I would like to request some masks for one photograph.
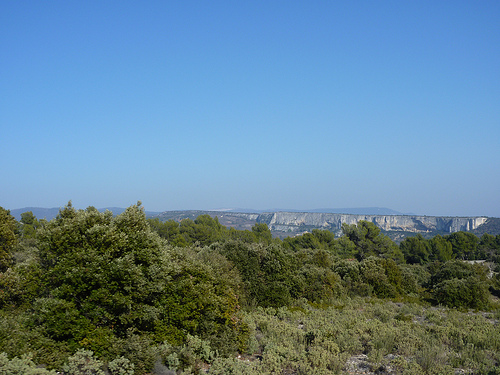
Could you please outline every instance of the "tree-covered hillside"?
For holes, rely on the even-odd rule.
[[[465,231],[431,238],[415,236],[396,244],[371,222],[342,226],[342,237],[320,229],[282,240],[273,237],[266,224],[258,223],[247,230],[228,228],[208,214],[180,221],[147,219],[140,202],[117,216],[91,208],[75,210],[69,202],[52,221],[39,220],[30,212],[23,213],[17,222],[7,210],[0,207],[0,354],[0,373],[45,374],[55,370],[68,374],[182,374],[197,373],[224,374],[328,374],[352,372],[353,358],[362,359],[371,372],[384,367],[387,373],[424,374],[453,373],[458,367],[474,373],[494,374],[500,361],[499,294],[500,237],[486,234],[479,237]],[[436,346],[443,355],[435,360],[430,353]]]

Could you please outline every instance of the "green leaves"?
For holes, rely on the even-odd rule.
[[[342,229],[344,236],[354,244],[355,251],[355,255],[358,260],[362,260],[370,256],[375,256],[392,259],[399,263],[404,262],[404,257],[397,245],[388,237],[382,234],[377,226],[371,222],[363,221],[359,221],[357,225],[355,224],[351,225],[343,224]]]
[[[16,233],[16,221],[14,217],[10,215],[10,211],[0,207],[0,272],[6,270],[11,264],[12,251],[17,243]]]

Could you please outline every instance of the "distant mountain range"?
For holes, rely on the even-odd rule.
[[[327,229],[340,236],[342,224],[357,224],[360,220],[371,221],[396,241],[400,241],[407,236],[419,233],[427,237],[439,234],[447,234],[458,231],[469,231],[480,235],[487,233],[494,235],[500,234],[500,218],[477,217],[445,217],[404,214],[388,208],[373,207],[359,208],[317,209],[309,210],[280,209],[264,210],[242,209],[190,210],[165,211],[161,212],[146,211],[146,217],[151,218],[158,218],[162,221],[171,220],[179,222],[184,219],[194,220],[201,215],[207,215],[217,218],[222,225],[241,230],[249,230],[257,223],[266,223],[275,237],[285,238],[316,229]],[[39,219],[51,220],[59,214],[59,208],[24,207],[24,208],[11,210],[11,214],[18,220],[21,220],[21,213],[30,211]],[[101,212],[108,210],[117,215],[123,212],[126,208],[112,207],[97,209]]]
[[[364,208],[327,208],[306,210],[288,209],[267,209],[263,210],[247,209],[238,208],[232,209],[199,210],[199,211],[222,212],[245,213],[253,213],[257,214],[269,212],[300,212],[323,213],[349,214],[358,215],[413,215],[410,213],[402,213],[388,208],[378,207],[366,207]],[[39,219],[51,220],[58,215],[60,208],[24,207],[26,208],[14,209],[10,210],[11,214],[19,221],[21,218],[21,213],[30,211]],[[107,210],[111,211],[114,215],[118,215],[125,211],[125,208],[113,207],[99,208],[98,211],[103,212]],[[146,211],[146,215],[149,217],[157,217],[162,212]],[[192,210],[175,210],[178,211],[194,211]]]

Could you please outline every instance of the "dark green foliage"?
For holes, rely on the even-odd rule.
[[[355,248],[355,256],[359,261],[371,256],[376,256],[393,259],[398,262],[403,262],[404,258],[398,246],[388,237],[382,234],[379,228],[373,223],[365,221],[359,221],[357,225],[351,225],[343,224],[342,229],[344,236],[354,244]]]
[[[36,234],[36,230],[40,227],[40,223],[31,211],[21,213],[20,227],[20,231],[23,238],[35,238]]]
[[[334,248],[335,254],[337,254],[342,258],[351,259],[355,259],[357,253],[357,249],[356,244],[352,241],[346,236],[342,236],[337,240]]]
[[[261,242],[269,245],[273,241],[271,232],[265,223],[257,223],[252,227],[252,231],[244,230],[237,230],[233,228],[227,228],[220,224],[217,217],[212,217],[209,215],[205,214],[199,216],[194,220],[186,218],[178,222],[171,220],[161,222],[158,218],[152,219],[147,219],[152,229],[165,239],[173,246],[183,247],[192,246],[207,246],[213,243],[230,240],[237,240],[249,243]]]
[[[428,284],[430,280],[431,275],[425,266],[417,265],[402,265],[400,267],[402,280],[401,281],[401,286],[404,292],[408,294],[416,295],[424,290],[423,286]]]
[[[156,301],[156,305],[161,306],[162,311],[162,318],[157,320],[155,326],[155,340],[160,341],[166,340],[177,345],[185,339],[187,334],[196,335],[209,340],[225,353],[235,351],[239,344],[241,330],[244,330],[244,325],[239,314],[239,274],[232,264],[218,254],[206,249],[199,253],[192,250],[174,251],[172,256],[178,266],[171,272],[172,281],[164,286],[165,290],[162,296]]]
[[[283,240],[283,246],[289,249],[296,251],[302,249],[322,249],[333,250],[336,244],[334,234],[327,230],[312,229],[312,233],[305,233],[299,236],[292,237],[288,237]]]
[[[439,235],[437,235],[428,241],[431,254],[431,259],[443,262],[445,262],[453,259],[454,257],[452,244],[444,238]]]
[[[489,294],[487,284],[478,277],[471,276],[466,278],[456,278],[445,280],[437,284],[434,289],[434,296],[438,303],[451,307],[457,307],[481,309],[487,309],[489,302]]]
[[[482,235],[479,241],[478,248],[478,259],[486,259],[491,261],[495,261],[496,263],[500,263],[500,235],[494,236],[486,233]]]
[[[431,285],[435,285],[443,281],[453,279],[455,278],[460,279],[464,279],[472,276],[476,276],[481,277],[485,282],[486,276],[486,270],[483,266],[470,264],[463,261],[458,260],[454,260],[443,263],[437,263],[436,265],[437,267],[433,273],[431,280]]]
[[[295,252],[291,255],[297,271],[294,272],[295,282],[293,292],[295,298],[302,297],[312,302],[321,303],[332,303],[334,298],[343,294],[344,290],[341,284],[341,278],[333,269],[334,260],[329,251],[321,249],[303,249]]]
[[[179,232],[182,237],[184,237],[186,243],[189,244],[208,245],[214,242],[220,237],[224,227],[218,223],[217,217],[213,219],[208,215],[201,215],[194,221],[190,219],[185,219],[180,222]]]
[[[453,259],[470,260],[484,259],[494,260],[500,249],[500,244],[495,237],[487,234],[483,235],[480,241],[474,234],[467,232],[456,232],[444,237],[437,235],[430,239],[426,239],[419,234],[414,237],[409,237],[401,242],[400,247],[404,255],[407,262],[413,264],[425,264],[432,261],[438,261],[445,262]]]
[[[489,297],[487,277],[487,268],[478,264],[469,264],[462,261],[455,260],[438,265],[430,280],[430,284],[433,295],[437,302],[450,307],[456,307],[484,309],[488,307],[489,301]]]
[[[34,327],[39,326],[43,327],[44,333],[49,337],[58,341],[65,341],[82,339],[85,334],[88,330],[91,322],[78,310],[74,302],[61,299],[51,298],[38,298],[33,305],[34,314],[32,323]]]
[[[110,212],[101,214],[96,209],[90,208],[84,211],[77,211],[68,205],[60,213],[57,219],[48,223],[39,233],[41,262],[44,273],[45,284],[51,287],[40,297],[60,299],[73,303],[78,312],[95,327],[110,327],[118,334],[123,334],[128,328],[133,327],[143,330],[151,330],[159,313],[154,304],[161,294],[160,285],[168,281],[167,267],[161,241],[149,228],[146,222],[144,213],[139,206],[132,206],[120,215],[114,218]]]
[[[257,223],[252,227],[252,231],[254,234],[257,242],[260,242],[268,244],[272,242],[272,236],[271,232],[268,227],[267,224],[263,223]]]
[[[344,259],[336,262],[333,266],[333,270],[338,274],[339,274],[342,279],[346,284],[351,285],[360,281],[361,277],[359,263],[358,261],[353,259],[348,260]]]
[[[4,307],[11,303],[14,308],[29,307],[31,311],[26,326],[52,342],[64,344],[70,352],[82,347],[93,350],[101,358],[110,359],[119,355],[125,355],[136,364],[136,370],[145,371],[153,365],[154,355],[147,354],[152,343],[166,340],[179,344],[190,334],[210,340],[220,354],[228,354],[246,348],[248,331],[239,314],[240,277],[236,268],[216,251],[187,249],[172,249],[151,229],[139,204],[129,208],[114,218],[110,212],[102,213],[91,207],[85,210],[75,210],[69,203],[55,219],[37,230],[38,250],[0,278],[3,289],[0,294],[0,302]],[[216,219],[202,217],[196,223],[195,235],[199,244],[203,232],[198,229],[210,227],[215,234],[222,230]],[[136,337],[146,353],[137,357],[141,350],[126,350]],[[273,266],[268,258],[262,265],[270,274]],[[51,363],[48,353],[41,355],[46,363]]]
[[[283,244],[285,247],[295,251],[302,249],[318,249],[322,247],[320,242],[317,237],[310,233],[305,233],[301,235],[293,237],[288,237],[284,239]]]
[[[387,259],[372,257],[370,257],[361,262],[360,267],[361,280],[372,287],[375,294],[381,298],[394,298],[400,295],[401,289],[401,285],[402,279],[401,272],[396,263],[391,259]]]
[[[227,240],[236,241],[240,241],[246,243],[251,243],[255,242],[255,234],[253,231],[247,230],[235,230],[237,229],[231,227],[225,234],[225,239]]]
[[[313,265],[304,265],[299,272],[299,276],[303,281],[303,287],[300,291],[300,295],[312,302],[324,302],[331,303],[335,297],[342,293],[342,289],[340,283],[341,280],[339,275],[335,273],[328,268],[321,267]]]
[[[0,276],[0,308],[11,306],[29,306],[39,294],[43,286],[41,285],[42,271],[38,259],[35,254],[27,254],[25,259],[21,262],[15,264]]]
[[[16,231],[17,227],[15,218],[11,215],[10,216],[10,211],[0,207],[0,272],[5,271],[12,263],[12,252],[17,242]]]
[[[445,237],[447,241],[451,243],[453,252],[456,258],[466,260],[471,260],[478,259],[477,248],[479,240],[474,234],[467,232],[455,232]]]
[[[430,247],[428,241],[423,238],[419,233],[416,237],[409,237],[402,241],[400,245],[400,248],[403,253],[405,257],[406,262],[412,264],[424,264],[429,261],[430,253]]]
[[[162,222],[157,218],[153,219],[148,219],[148,222],[152,230],[158,233],[159,236],[165,239],[174,246],[186,246],[187,244],[186,240],[180,234],[179,225],[180,224],[172,220]]]
[[[238,242],[230,241],[216,246],[219,252],[235,264],[238,269],[243,281],[247,303],[265,306],[282,306],[288,304],[291,300],[294,281],[293,271],[294,271],[292,259],[280,245],[248,244]]]
[[[356,260],[340,260],[335,263],[332,268],[341,278],[345,290],[351,295],[369,296],[374,295],[381,298],[395,298],[400,296],[409,286],[404,284],[403,272],[401,266],[391,259],[381,258],[372,256],[360,262]],[[412,291],[417,288],[415,279],[409,283],[413,283],[411,287]]]

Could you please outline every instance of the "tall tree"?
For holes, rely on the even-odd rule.
[[[405,239],[401,242],[400,247],[405,257],[407,263],[414,264],[424,264],[429,261],[430,251],[428,242],[421,234],[417,234],[417,236],[413,237],[409,237]]]
[[[36,233],[37,228],[40,226],[39,222],[36,217],[31,210],[27,212],[21,213],[21,221],[20,219],[22,236],[26,238],[34,238]]]
[[[389,237],[382,234],[380,229],[373,223],[366,221],[360,221],[356,224],[349,225],[344,223],[342,227],[343,234],[351,241],[354,243],[356,250],[356,256],[360,261],[370,256],[377,256],[392,259],[398,262],[404,262],[403,254],[399,248]]]
[[[441,236],[437,235],[429,240],[429,246],[431,254],[431,259],[440,261],[445,262],[454,258],[453,250],[451,243]]]
[[[477,258],[477,248],[479,240],[474,234],[467,232],[460,231],[451,234],[445,237],[447,241],[451,242],[453,252],[458,259],[469,260],[473,260]]]

